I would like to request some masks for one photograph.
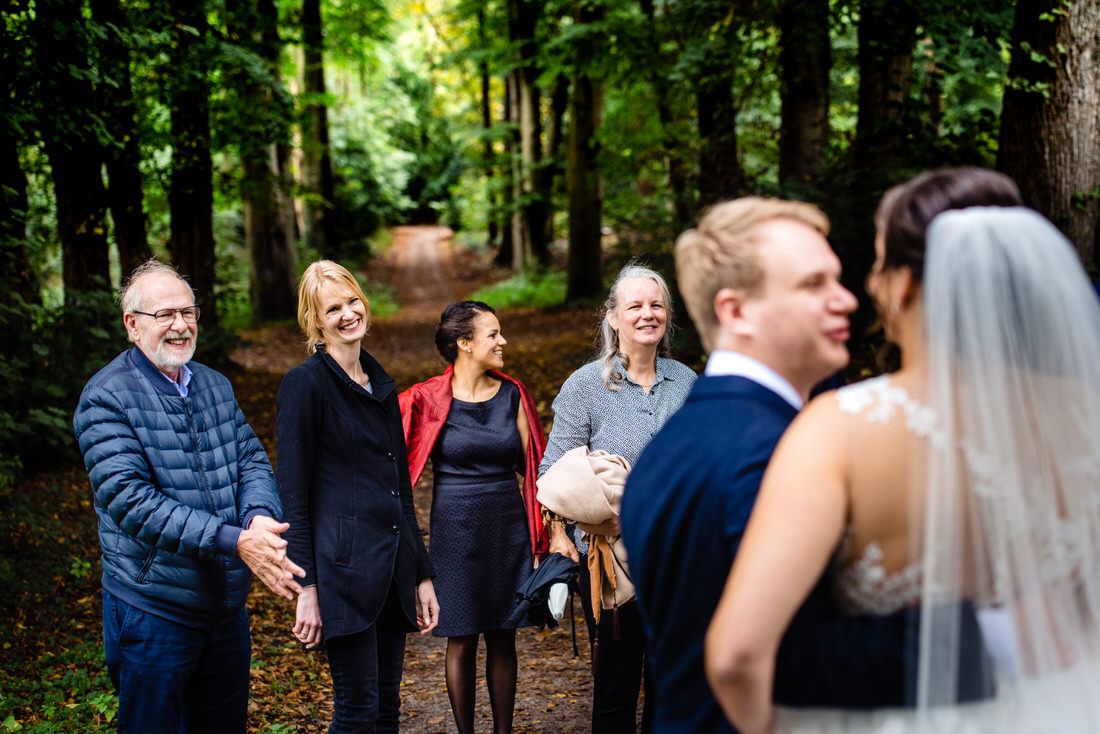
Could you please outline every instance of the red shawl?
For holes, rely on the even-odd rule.
[[[448,415],[453,396],[451,384],[453,366],[449,365],[443,374],[415,385],[398,395],[407,449],[411,482],[415,486],[428,460]],[[545,441],[533,397],[522,382],[503,373],[490,369],[490,374],[516,385],[520,392],[522,405],[529,425],[529,438],[526,452],[522,495],[535,561],[548,555],[549,545],[548,534],[542,520],[541,509],[536,497],[536,482],[538,470],[545,448]]]

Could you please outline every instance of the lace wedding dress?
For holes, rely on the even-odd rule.
[[[985,641],[1001,677],[996,698],[986,702],[928,706],[917,709],[883,709],[864,711],[777,708],[776,731],[781,734],[906,734],[920,732],[942,732],[946,734],[973,734],[1001,732],[1064,732],[1068,734],[1094,732],[1095,705],[1072,695],[1069,700],[1084,705],[1058,709],[1027,704],[1038,700],[1065,701],[1067,689],[1081,693],[1081,680],[1100,680],[1095,660],[1082,656],[1078,663],[1040,677],[1019,676],[1021,663],[1013,641],[1012,619],[995,603],[977,613]],[[921,605],[924,588],[924,559],[919,559],[895,571],[886,571],[882,547],[875,540],[866,544],[858,557],[853,554],[851,534],[846,533],[828,570],[835,601],[845,613],[884,615]],[[933,411],[912,398],[885,375],[839,389],[836,396],[840,412],[884,425],[900,413],[910,436],[937,444],[944,439]],[[1085,563],[1074,539],[1081,529],[1071,520],[1059,525],[1059,551],[1050,550],[1047,560],[1063,573],[1068,566]],[[971,480],[994,487],[999,471],[979,454],[962,448]],[[1028,690],[1018,690],[1022,681]]]

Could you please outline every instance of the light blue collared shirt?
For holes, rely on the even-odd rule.
[[[181,397],[187,397],[189,394],[189,387],[192,377],[192,372],[186,364],[180,367],[177,381],[174,380],[162,371],[158,369],[158,371],[164,378],[175,386]]]
[[[792,384],[771,368],[759,361],[744,354],[728,350],[716,350],[708,356],[704,372],[705,376],[740,376],[755,382],[779,395],[797,410],[801,410],[804,404],[802,398]]]

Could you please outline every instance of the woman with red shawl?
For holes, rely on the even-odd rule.
[[[435,334],[436,347],[449,365],[443,374],[413,386],[399,396],[413,486],[431,457],[434,473],[429,552],[436,567],[435,589],[440,606],[440,622],[433,634],[448,638],[445,669],[446,684],[458,731],[463,734],[474,732],[475,664],[479,634],[486,640],[486,675],[496,733],[511,732],[517,678],[516,629],[505,624],[515,607],[515,590],[528,578],[538,559],[547,554],[548,541],[536,495],[535,481],[545,442],[532,397],[523,383],[502,373],[505,343],[494,309],[476,300],[450,304],[443,312]],[[522,492],[517,485],[517,474],[523,474]]]

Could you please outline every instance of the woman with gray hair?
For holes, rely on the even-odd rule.
[[[696,377],[689,367],[668,357],[673,333],[673,312],[669,290],[662,276],[650,268],[630,262],[620,272],[603,307],[598,358],[575,371],[563,385],[552,406],[556,415],[539,471],[540,477],[569,450],[581,446],[622,456],[631,466],[637,461],[646,445],[672,414],[682,405]],[[594,677],[592,728],[594,734],[606,732],[635,732],[638,692],[643,678],[645,638],[637,603],[631,600],[601,615],[597,625],[593,614],[586,559],[589,544],[586,536],[599,535],[616,536],[620,533],[616,520],[593,526],[552,515],[548,518],[551,534],[550,549],[581,562],[581,596],[589,631]],[[641,731],[649,731],[653,697],[647,683]]]

